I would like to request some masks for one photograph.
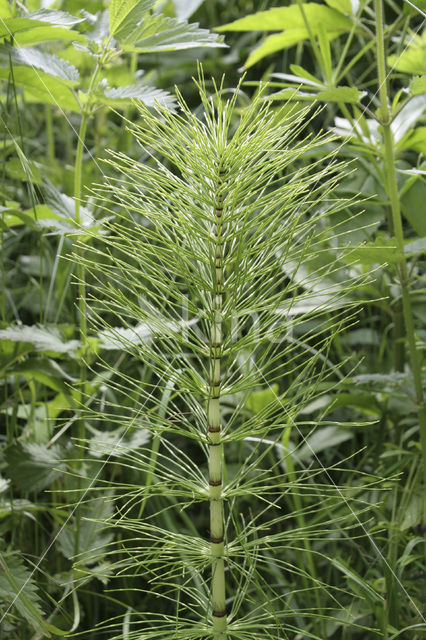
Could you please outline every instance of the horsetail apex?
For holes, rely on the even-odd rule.
[[[138,398],[128,425],[144,428],[155,437],[152,451],[143,448],[121,454],[141,480],[125,487],[115,520],[107,524],[121,529],[122,548],[111,549],[111,563],[127,586],[140,575],[144,586],[116,636],[130,640],[258,640],[293,637],[298,633],[293,623],[287,627],[290,604],[293,619],[303,620],[305,603],[293,594],[293,578],[319,589],[313,562],[299,564],[302,515],[297,513],[298,528],[289,525],[288,497],[293,484],[311,500],[315,470],[303,469],[303,476],[282,466],[273,442],[281,440],[283,429],[296,428],[301,408],[313,398],[324,370],[323,355],[340,323],[339,312],[348,303],[347,286],[327,290],[334,267],[333,259],[318,259],[318,273],[311,284],[319,301],[318,308],[306,307],[303,262],[321,255],[322,217],[347,205],[330,197],[341,170],[328,156],[310,163],[300,160],[327,141],[329,136],[304,137],[309,110],[287,104],[274,110],[259,91],[248,106],[240,87],[230,95],[220,85],[209,98],[202,75],[198,83],[203,109],[202,116],[194,115],[178,93],[179,110],[174,114],[159,105],[155,114],[140,106],[141,124],[129,125],[144,150],[144,163],[112,151],[109,157],[114,177],[97,189],[100,204],[108,213],[103,234],[85,245],[80,254],[91,277],[92,318],[133,357],[151,367],[159,384],[169,390],[167,404],[157,411],[157,390],[128,375],[115,385],[117,394]],[[327,529],[332,493],[329,486],[308,510],[323,538]],[[254,391],[276,382],[270,400],[257,412],[247,400]],[[144,589],[156,594],[157,611],[144,611]],[[325,589],[325,607],[336,607],[340,596]],[[317,601],[306,604],[311,625]],[[297,340],[287,339],[293,324],[297,324]]]

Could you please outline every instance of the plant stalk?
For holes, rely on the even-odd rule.
[[[376,31],[381,125],[382,125],[384,144],[384,167],[387,178],[388,194],[390,198],[395,241],[399,258],[396,267],[401,289],[403,314],[404,318],[405,330],[407,337],[410,361],[413,376],[420,431],[420,438],[423,462],[423,474],[426,482],[426,408],[424,399],[420,361],[416,345],[415,331],[409,291],[409,276],[404,251],[404,240],[400,204],[397,184],[391,125],[392,119],[388,101],[385,60],[383,21],[383,0],[375,0],[376,14]]]
[[[224,548],[223,503],[222,491],[223,477],[222,464],[223,446],[221,442],[220,401],[221,369],[223,285],[223,179],[224,173],[219,165],[218,191],[215,210],[215,246],[213,282],[213,315],[211,331],[210,354],[210,375],[208,409],[209,472],[210,524],[210,538],[212,562],[211,594],[212,608],[212,621],[215,640],[227,640],[226,630],[227,625]]]

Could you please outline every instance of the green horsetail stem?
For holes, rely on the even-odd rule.
[[[222,464],[223,446],[221,442],[220,405],[222,331],[223,281],[223,220],[224,216],[223,201],[224,171],[219,167],[215,213],[215,236],[213,284],[213,302],[210,352],[211,356],[208,408],[209,473],[210,499],[210,535],[212,562],[211,592],[213,625],[216,640],[222,640],[226,638],[226,627],[227,623],[226,606],[224,547],[223,505],[222,490]]]

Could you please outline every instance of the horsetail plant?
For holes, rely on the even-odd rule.
[[[342,255],[318,264],[315,301],[304,289],[304,260],[315,260],[323,249],[323,216],[344,206],[331,195],[343,169],[328,155],[307,163],[313,149],[328,147],[329,135],[301,135],[311,120],[308,109],[286,105],[276,112],[260,93],[247,108],[239,108],[240,88],[226,102],[222,86],[209,98],[201,78],[202,117],[192,113],[179,94],[180,111],[174,114],[159,105],[155,113],[140,105],[141,123],[130,127],[143,149],[144,163],[117,152],[110,153],[111,178],[96,190],[101,207],[109,212],[103,236],[85,244],[79,254],[91,281],[89,292],[90,321],[121,350],[152,367],[156,387],[111,368],[110,382],[129,404],[135,393],[144,400],[123,416],[117,406],[90,416],[107,424],[128,422],[127,433],[141,428],[153,437],[153,448],[130,448],[121,441],[113,447],[135,482],[99,481],[97,489],[116,502],[116,513],[103,524],[120,532],[120,542],[89,550],[92,563],[97,555],[122,587],[129,590],[129,607],[122,621],[104,622],[114,637],[143,640],[240,639],[293,638],[297,628],[304,627],[304,637],[318,638],[326,620],[344,620],[344,600],[338,583],[329,587],[308,568],[327,561],[322,542],[330,526],[343,531],[353,526],[354,511],[344,501],[356,501],[356,487],[343,495],[332,481],[321,483],[321,469],[298,465],[295,451],[317,424],[303,420],[303,408],[317,396],[325,379],[333,377],[327,354],[334,335],[351,312],[350,282],[339,280]],[[164,385],[168,405],[157,411],[156,390]],[[90,450],[105,454],[105,444],[90,440]],[[87,571],[90,563],[79,557],[76,562]]]

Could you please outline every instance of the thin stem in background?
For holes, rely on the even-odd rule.
[[[404,239],[400,204],[397,183],[391,124],[392,120],[391,113],[389,108],[386,76],[383,19],[383,5],[382,0],[376,0],[376,30],[379,92],[380,100],[380,112],[384,143],[384,167],[388,180],[387,187],[391,205],[394,233],[399,259],[396,266],[401,289],[403,313],[406,333],[408,342],[409,354],[414,383],[420,431],[420,438],[423,461],[423,473],[426,481],[426,410],[422,385],[422,377],[419,357],[417,349],[414,324],[410,298],[410,286],[407,265],[404,253]]]

